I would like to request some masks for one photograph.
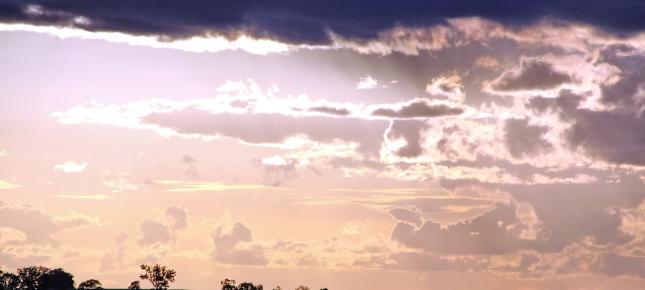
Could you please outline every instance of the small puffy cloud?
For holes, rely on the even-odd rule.
[[[356,89],[363,90],[367,90],[376,88],[379,84],[377,80],[368,75],[369,76],[361,77],[360,79],[356,86]]]
[[[131,181],[130,173],[126,171],[127,172],[105,172],[103,179],[101,181],[102,185],[109,189],[110,191],[114,192],[118,192],[133,191],[137,190],[141,187]]]
[[[8,153],[4,150],[0,150],[0,158],[2,158],[8,156]]]
[[[555,88],[563,84],[572,82],[573,78],[566,73],[559,70],[551,63],[547,61],[535,58],[526,58],[522,57],[519,67],[513,69],[505,72],[489,84],[494,91],[511,91],[534,90],[545,90]]]
[[[173,229],[181,229],[186,227],[187,225],[187,214],[185,209],[174,206],[171,206],[166,209],[165,213],[165,217],[169,220],[170,224]]]
[[[87,165],[87,163],[79,163],[72,161],[66,161],[63,163],[54,165],[54,170],[61,171],[67,173],[78,173],[82,172],[86,169]]]
[[[171,241],[171,234],[167,226],[159,222],[152,220],[146,220],[140,224],[140,229],[142,236],[138,242],[142,245],[148,245],[156,243],[167,243]]]
[[[214,260],[220,262],[228,264],[245,265],[266,265],[268,261],[262,249],[258,246],[248,245],[253,239],[250,229],[241,223],[236,223],[226,232],[222,227],[218,227],[215,231],[212,236],[215,249],[212,255]]]
[[[142,235],[138,242],[142,245],[167,244],[172,241],[175,241],[177,230],[185,229],[188,225],[186,209],[175,206],[170,206],[164,211],[163,218],[155,219],[147,219],[140,224],[140,230]]]
[[[410,102],[399,105],[395,107],[383,107],[375,109],[372,113],[373,116],[377,116],[400,119],[419,118],[427,118],[451,115],[458,115],[465,111],[461,108],[455,107],[439,103],[433,104],[429,103],[425,100],[417,99]]]

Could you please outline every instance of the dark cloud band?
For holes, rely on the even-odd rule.
[[[399,25],[418,27],[440,23],[449,18],[477,16],[515,26],[529,24],[544,18],[549,18],[586,23],[614,32],[633,32],[645,28],[645,3],[637,0],[613,1],[590,0],[542,1],[527,5],[520,1],[501,0],[489,1],[427,1],[415,0],[393,1],[371,1],[365,0],[343,1],[224,1],[190,0],[179,1],[165,0],[95,0],[91,1],[75,0],[45,0],[29,1],[8,0],[0,2],[0,22],[24,22],[37,24],[74,25],[90,30],[116,31],[134,34],[159,35],[171,37],[185,37],[215,30],[221,33],[236,33],[241,31],[258,36],[265,36],[292,43],[322,44],[330,41],[328,31],[350,38],[367,39],[376,37],[379,32]],[[77,21],[79,16],[88,21]]]

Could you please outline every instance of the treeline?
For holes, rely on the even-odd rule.
[[[255,285],[251,282],[244,282],[237,285],[235,280],[227,279],[221,281],[221,289],[224,290],[265,290],[262,284]],[[294,290],[311,290],[308,286],[300,285]],[[275,290],[283,290],[283,288],[279,286],[272,289]],[[323,288],[319,290],[328,290],[328,288]]]
[[[61,268],[52,269],[41,266],[31,266],[17,269],[16,273],[4,272],[0,268],[0,290],[69,290],[80,289],[103,289],[102,283],[95,279],[90,279],[79,283],[77,288],[74,280],[74,276]],[[139,280],[132,281],[126,289],[141,289],[141,281],[146,281],[150,283],[151,289],[160,290],[165,290],[169,288],[171,283],[175,282],[176,271],[161,265],[157,264],[152,266],[148,265],[141,265],[140,267],[143,273],[139,275]],[[264,290],[263,284],[256,285],[251,282],[245,282],[237,284],[235,280],[227,279],[220,282],[222,290]],[[294,290],[311,290],[309,287],[301,285]],[[283,290],[279,285],[272,290]],[[326,287],[320,290],[328,290]]]

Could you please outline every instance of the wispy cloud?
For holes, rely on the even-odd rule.
[[[219,191],[240,190],[244,190],[265,189],[269,187],[259,184],[229,184],[217,182],[199,181],[192,181],[170,180],[159,180],[155,183],[162,185],[167,186],[166,191],[171,192],[184,192],[207,191]]]
[[[57,194],[59,195],[54,195],[54,197],[64,199],[72,199],[91,200],[105,200],[109,198],[109,196],[101,194],[86,195],[80,194]]]
[[[2,180],[0,180],[0,190],[3,189],[13,189],[21,187],[21,185],[14,184],[8,181]]]

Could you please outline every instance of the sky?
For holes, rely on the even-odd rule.
[[[60,0],[38,1],[8,0],[0,3],[0,268],[10,271],[29,265],[59,266],[74,274],[77,282],[93,278],[112,288],[125,287],[138,277],[139,265],[159,263],[177,270],[176,288],[214,289],[226,278],[292,289],[301,284],[317,289],[643,289],[645,280],[645,15],[643,1],[543,1],[531,4],[515,1],[278,1]]]

